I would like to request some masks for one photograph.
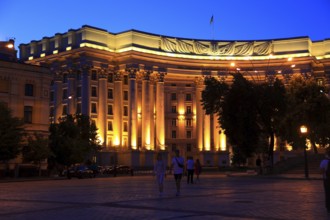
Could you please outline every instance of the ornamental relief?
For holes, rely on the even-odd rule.
[[[272,46],[273,46],[271,41],[258,42],[254,41],[250,42],[217,42],[213,41],[209,42],[202,42],[193,40],[189,41],[177,39],[172,39],[165,37],[161,37],[160,42],[160,48],[165,51],[170,52],[184,53],[188,54],[211,55],[269,55],[272,51]]]

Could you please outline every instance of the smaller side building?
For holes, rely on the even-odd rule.
[[[50,87],[52,79],[52,76],[48,69],[43,67],[27,64],[20,62],[17,57],[17,50],[15,49],[14,40],[7,41],[0,41],[0,101],[5,103],[11,110],[14,117],[23,118],[25,130],[28,134],[36,133],[34,132],[45,134],[43,135],[48,135],[49,123],[49,113]],[[4,173],[4,170],[8,170],[12,174],[20,168],[24,162],[21,156],[5,164],[0,161],[0,175]],[[46,169],[46,162],[43,168]]]

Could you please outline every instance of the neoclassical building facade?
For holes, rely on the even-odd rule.
[[[192,39],[163,36],[132,30],[114,34],[105,30],[85,25],[80,28],[28,43],[20,45],[20,58],[28,64],[40,65],[50,68],[54,76],[51,88],[50,113],[50,122],[54,122],[63,115],[80,113],[89,115],[98,127],[99,137],[103,145],[102,163],[112,163],[114,153],[118,163],[147,166],[152,164],[154,153],[160,151],[167,155],[175,149],[180,149],[182,155],[201,159],[204,165],[229,165],[230,147],[226,140],[226,136],[217,123],[216,116],[205,114],[201,104],[201,93],[204,87],[204,78],[212,76],[230,82],[232,78],[230,73],[239,71],[249,79],[258,82],[268,81],[270,83],[277,77],[287,82],[293,74],[301,74],[315,78],[320,84],[329,85],[330,67],[330,39],[314,42],[307,37],[280,39],[245,41],[225,41]]]

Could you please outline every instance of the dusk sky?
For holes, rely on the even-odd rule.
[[[193,39],[218,40],[256,40],[286,38],[309,36],[313,42],[330,38],[330,0],[205,0],[201,1],[193,0],[97,0],[90,1],[83,0],[0,0],[0,41],[16,38],[16,49],[20,43],[28,43],[32,40],[40,40],[46,36],[53,36],[57,33],[64,33],[71,29],[77,29],[84,25],[88,25],[104,29],[112,33],[117,33],[132,29],[162,35]],[[213,14],[213,24],[209,23]]]

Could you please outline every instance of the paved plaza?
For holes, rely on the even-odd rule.
[[[159,198],[155,177],[151,176],[131,176],[109,177],[90,179],[71,179],[12,182],[0,182],[0,220],[8,220],[33,219],[54,220],[77,219],[81,220],[88,219],[104,220],[109,219],[160,219],[164,220],[181,219],[203,220],[216,219],[228,220],[233,219],[298,220],[317,220],[330,219],[325,209],[322,183],[320,179],[305,180],[301,178],[295,178],[247,176],[233,176],[229,177],[223,174],[203,174],[199,183],[187,185],[185,177],[182,182],[182,191],[179,197],[175,197],[175,185],[172,175],[168,175],[165,181],[165,194]]]

